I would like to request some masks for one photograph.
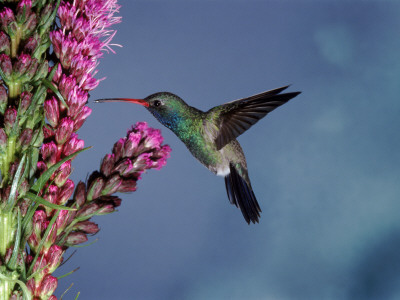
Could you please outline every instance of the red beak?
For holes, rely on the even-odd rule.
[[[127,102],[139,104],[146,107],[149,107],[149,103],[146,101],[142,99],[121,98],[120,98],[106,98],[102,99],[98,99],[93,102],[95,102],[99,103],[100,102]]]

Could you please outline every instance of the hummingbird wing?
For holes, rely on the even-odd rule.
[[[289,86],[286,86],[271,90],[245,98],[233,101],[210,109],[207,113],[213,119],[218,130],[215,140],[218,151],[231,141],[235,139],[270,112],[279,106],[287,102],[291,99],[297,96],[301,92],[295,92],[279,94]]]

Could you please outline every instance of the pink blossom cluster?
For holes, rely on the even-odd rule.
[[[94,77],[98,63],[98,59],[102,56],[102,51],[110,48],[110,42],[115,33],[107,28],[121,20],[113,15],[120,9],[115,0],[62,0],[58,9],[58,14],[61,27],[51,32],[50,37],[54,53],[58,59],[49,71],[55,71],[52,82],[63,98],[48,90],[48,96],[44,103],[45,116],[48,123],[44,128],[44,142],[41,149],[39,161],[37,165],[40,174],[61,160],[84,147],[84,141],[78,138],[76,132],[83,124],[92,111],[87,105],[88,93],[98,85],[99,80]],[[79,238],[82,234],[98,232],[98,228],[96,224],[85,220],[92,215],[81,215],[80,222],[74,221],[78,213],[64,210],[60,211],[42,205],[42,209],[36,211],[33,217],[33,232],[27,241],[34,254],[40,254],[33,267],[34,276],[28,281],[27,285],[34,297],[46,298],[52,294],[57,285],[57,280],[51,274],[61,261],[63,252],[67,247],[85,241]],[[40,196],[52,204],[63,205],[70,199],[74,191],[75,185],[69,178],[71,172],[71,159],[62,164],[49,180],[50,184],[45,186]],[[51,219],[58,214],[48,234],[45,234]],[[42,247],[38,247],[45,235],[46,239]],[[114,206],[118,204],[109,199]]]

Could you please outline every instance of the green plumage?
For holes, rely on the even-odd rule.
[[[246,160],[242,149],[236,139],[240,135],[271,111],[298,95],[298,92],[280,94],[287,86],[230,102],[213,108],[206,112],[201,111],[188,105],[180,98],[172,93],[164,92],[153,94],[143,99],[130,99],[120,98],[95,100],[96,102],[119,101],[126,101],[140,104],[144,106],[165,126],[174,132],[188,148],[192,155],[211,171],[217,175],[224,176],[227,192],[230,202],[240,208],[247,223],[259,221],[261,210],[253,192],[248,174]]]

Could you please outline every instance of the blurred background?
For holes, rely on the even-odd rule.
[[[142,1],[120,0],[122,21],[114,41],[124,48],[114,47],[116,54],[104,54],[97,78],[107,77],[91,95],[89,105],[94,111],[78,134],[92,149],[81,154],[74,162],[73,180],[84,180],[94,170],[98,169],[101,159],[132,124],[142,120],[161,130],[166,141],[173,149],[171,157],[161,171],[152,170],[143,176],[135,193],[120,195],[123,200],[118,212],[94,219],[102,229],[92,240],[99,239],[92,245],[81,249],[57,272],[57,277],[79,266],[79,271],[59,281],[58,296],[72,283],[75,284],[63,299],[73,299],[79,290],[82,299],[400,299],[400,134],[400,33],[400,3],[396,1],[236,1],[232,0],[198,1]],[[246,155],[253,187],[262,209],[260,224],[247,225],[238,209],[229,204],[223,178],[214,176],[196,161],[174,134],[157,122],[143,107],[121,103],[94,104],[93,99],[107,97],[144,97],[157,91],[169,91],[177,94],[193,106],[205,110],[219,104],[292,83],[288,91],[302,91],[301,95],[271,113],[238,139]]]

